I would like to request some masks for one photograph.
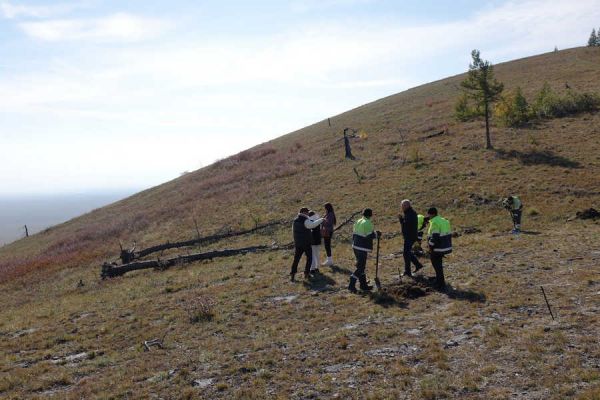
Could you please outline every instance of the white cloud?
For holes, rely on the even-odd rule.
[[[124,13],[118,13],[107,17],[83,19],[62,19],[20,23],[19,26],[28,36],[45,41],[60,41],[87,40],[110,41],[124,41],[133,42],[156,37],[167,29],[169,25],[166,21],[158,19],[141,17]]]
[[[133,148],[144,142],[144,151],[129,152],[117,170],[102,169],[103,179],[118,181],[124,168],[134,174],[147,174],[147,159],[152,159],[152,175],[165,179],[202,162],[206,164],[254,142],[262,141],[355,106],[404,89],[466,70],[471,49],[480,48],[483,56],[494,63],[551,50],[557,45],[562,49],[585,43],[592,27],[597,26],[600,16],[597,0],[555,1],[550,8],[545,1],[532,0],[521,2],[510,2],[464,19],[434,24],[404,25],[392,20],[360,20],[321,24],[315,22],[283,32],[272,32],[263,36],[208,37],[165,42],[157,39],[143,45],[136,41],[157,36],[170,26],[163,21],[122,14],[93,19],[65,19],[23,23],[22,27],[28,35],[48,42],[68,40],[93,40],[103,42],[101,46],[48,58],[43,71],[5,73],[0,78],[0,114],[4,124],[8,117],[17,122],[9,126],[16,136],[37,135],[41,148],[45,142],[52,148],[46,161],[50,166],[53,157],[60,158],[54,171],[56,176],[76,151],[53,145],[56,140],[39,138],[45,135],[61,137],[65,148],[77,137],[85,155],[77,159],[81,165],[92,159],[89,153],[101,148],[100,154],[111,154],[110,145],[117,138]],[[184,143],[181,150],[164,147],[165,137],[173,137],[172,143]],[[98,166],[82,168],[81,183],[87,175],[99,180],[90,170]],[[3,143],[6,158],[19,153]],[[129,41],[127,46],[111,46],[110,41]],[[97,135],[108,138],[99,145]],[[21,162],[14,157],[15,172]]]
[[[302,13],[329,8],[344,6],[351,6],[359,4],[366,4],[371,3],[375,0],[294,0],[290,5],[290,7],[293,12]]]
[[[563,48],[585,40],[587,27],[583,36],[573,27],[600,19],[600,12],[592,0],[583,0],[575,4],[556,4],[552,7],[542,7],[543,2],[535,0],[522,3],[510,3],[477,15],[468,20],[421,26],[397,26],[392,23],[333,24],[315,25],[276,35],[191,42],[153,43],[151,48],[132,45],[124,49],[107,49],[79,58],[71,57],[34,76],[16,74],[0,81],[0,90],[7,95],[0,98],[0,105],[6,109],[26,109],[32,106],[54,107],[61,109],[88,104],[99,116],[115,105],[131,109],[147,104],[149,96],[159,96],[161,101],[183,101],[200,90],[217,99],[223,93],[246,93],[261,85],[299,89],[402,89],[419,82],[416,78],[425,66],[439,71],[431,80],[457,71],[448,71],[448,65],[459,65],[466,70],[471,48],[480,48],[484,57],[496,62],[545,50],[551,51],[555,44]],[[110,17],[91,20],[53,20],[25,25],[29,35],[45,40],[90,39],[138,40],[158,32],[164,28],[164,22],[122,14],[116,14]],[[257,97],[267,101],[259,92],[254,92]]]
[[[531,0],[522,2],[510,1],[488,12],[481,13],[476,16],[476,28],[472,37],[475,43],[478,39],[476,33],[482,35],[489,48],[488,57],[499,57],[507,60],[524,53],[539,52],[541,48],[546,51],[551,51],[557,45],[562,48],[576,46],[585,44],[588,32],[600,19],[600,8],[597,0],[559,1]]]
[[[38,6],[17,4],[13,4],[9,2],[2,2],[0,5],[0,12],[6,19],[12,19],[24,17],[27,18],[47,18],[67,13],[82,6],[80,3],[64,4],[56,4],[49,6]]]

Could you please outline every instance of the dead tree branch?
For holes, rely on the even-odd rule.
[[[551,307],[546,296],[545,290],[544,290],[543,286],[540,286],[545,301],[549,312],[552,318],[552,320],[555,320],[555,318],[552,311]]]
[[[333,231],[334,232],[338,231],[346,225],[352,222],[356,216],[362,213],[362,211],[358,211],[354,213],[348,218],[343,222],[336,227]]]
[[[251,234],[264,229],[275,226],[287,224],[287,221],[276,221],[268,223],[262,225],[258,225],[251,229],[235,232],[230,232],[203,237],[199,237],[194,239],[178,242],[169,242],[150,247],[143,249],[136,253],[133,253],[133,257],[128,261],[130,262],[136,259],[142,258],[154,253],[176,248],[188,247],[217,242],[224,239]],[[122,263],[126,264],[128,263],[124,262]]]
[[[152,346],[156,346],[162,349],[163,347],[163,341],[157,338],[158,339],[154,339],[147,341],[143,341],[144,351],[150,351],[151,347]]]
[[[128,272],[146,269],[166,269],[173,266],[185,264],[203,260],[211,260],[215,258],[229,257],[237,255],[262,252],[267,251],[279,251],[292,249],[295,243],[291,242],[281,246],[273,245],[269,246],[263,245],[234,249],[218,250],[201,253],[197,253],[178,255],[166,259],[131,261],[122,265],[106,262],[101,267],[101,279],[121,276]],[[251,233],[269,226],[274,226],[285,222],[272,222],[247,231],[230,233],[202,238],[203,243],[210,241],[238,235]],[[148,250],[150,249],[155,252],[170,248],[183,247],[182,243],[198,244],[198,240],[191,240],[193,241],[174,243],[168,243],[143,250],[136,254],[136,258],[149,254]],[[360,211],[354,213],[348,218],[334,229],[335,232],[352,222],[355,217],[361,213]],[[123,250],[124,253],[129,250]],[[135,245],[131,252],[135,249]]]
[[[156,269],[166,269],[173,266],[190,263],[203,260],[211,260],[215,258],[228,257],[236,255],[273,250],[281,250],[285,248],[266,246],[253,246],[244,248],[212,251],[203,253],[196,253],[176,256],[162,260],[150,260],[133,262],[119,266],[114,264],[104,263],[101,270],[101,277],[104,279],[123,275],[128,272],[138,270],[155,268]]]

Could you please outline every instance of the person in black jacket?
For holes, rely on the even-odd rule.
[[[310,278],[310,269],[312,262],[312,230],[320,225],[323,221],[323,219],[319,219],[312,221],[308,217],[309,209],[303,206],[300,210],[298,215],[293,223],[293,233],[295,248],[295,253],[290,275],[291,281],[295,282],[295,276],[299,262],[304,253],[306,256],[306,261],[304,275],[306,279]]]
[[[417,214],[412,207],[409,200],[402,200],[401,205],[402,211],[405,215],[399,215],[399,219],[401,226],[404,241],[403,252],[405,267],[404,276],[412,276],[411,267],[412,262],[416,267],[415,272],[423,268],[423,266],[413,253],[412,249],[414,244],[418,239],[418,219]]]

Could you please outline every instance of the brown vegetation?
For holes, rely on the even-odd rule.
[[[14,399],[54,396],[58,398],[377,398],[597,399],[600,388],[600,323],[598,266],[600,231],[597,220],[566,220],[579,211],[599,206],[598,177],[600,173],[600,114],[590,112],[518,129],[494,127],[495,151],[483,151],[482,122],[458,123],[451,121],[461,75],[393,95],[332,118],[295,132],[0,249],[0,273],[3,308],[0,313],[0,397]],[[387,292],[367,296],[351,295],[344,288],[354,263],[346,229],[339,231],[334,242],[335,268],[323,268],[323,275],[314,281],[292,284],[287,279],[292,256],[289,252],[248,254],[159,271],[140,271],[110,280],[99,280],[99,264],[118,255],[119,240],[145,248],[168,240],[183,241],[197,236],[195,219],[203,236],[250,228],[268,221],[291,219],[301,205],[316,207],[330,200],[341,217],[369,205],[375,210],[375,225],[385,233],[397,232],[398,201],[409,197],[419,211],[435,204],[460,233],[474,226],[478,231],[455,238],[455,252],[447,260],[447,280],[453,287],[447,295],[432,291],[425,277],[408,288],[397,283],[401,238],[391,233],[382,243],[381,280]],[[531,98],[545,80],[556,89],[566,81],[579,91],[600,92],[600,48],[578,48],[497,65],[494,72],[510,91],[518,86]],[[505,233],[512,227],[506,212],[494,202],[510,193],[519,194],[525,204],[524,234],[516,238]],[[290,240],[289,226],[231,240],[227,247],[236,248]],[[352,142],[356,161],[345,160],[341,132],[348,125],[368,134]],[[163,346],[144,351],[143,342],[164,337]],[[553,322],[539,288],[543,285],[556,318]],[[424,136],[444,129],[447,133],[423,140]],[[358,185],[353,167],[364,177]],[[208,243],[197,251],[215,250]]]

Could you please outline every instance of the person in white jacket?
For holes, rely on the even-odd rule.
[[[315,274],[319,273],[320,257],[320,249],[322,241],[321,230],[321,224],[311,230],[312,240],[311,244],[312,256],[312,262],[310,270],[310,274]],[[320,219],[319,215],[313,211],[309,211],[309,219],[314,222]]]
[[[293,233],[295,248],[295,254],[291,269],[290,276],[292,282],[295,282],[295,276],[299,262],[303,254],[306,254],[306,261],[304,273],[305,280],[310,278],[310,268],[312,264],[312,230],[320,225],[323,221],[323,219],[319,219],[312,221],[308,217],[309,209],[303,206],[293,223]]]

